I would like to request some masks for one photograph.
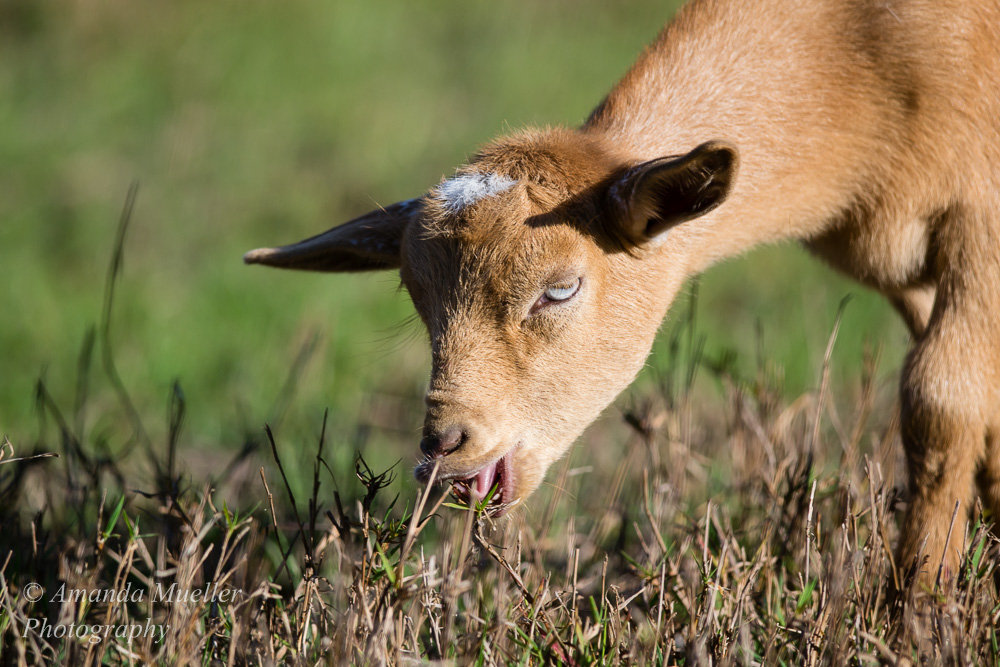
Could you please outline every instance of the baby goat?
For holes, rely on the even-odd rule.
[[[902,431],[910,476],[910,497],[899,548],[901,564],[923,565],[923,581],[933,580],[939,561],[954,573],[961,539],[946,540],[956,502],[966,515],[978,489],[994,516],[1000,516],[1000,4],[992,0],[693,0],[676,17],[579,128],[520,132],[489,143],[453,176],[420,197],[380,209],[295,245],[249,252],[245,262],[316,271],[398,270],[430,335],[433,359],[421,449],[428,458],[415,472],[423,480],[437,464],[437,480],[451,482],[462,496],[482,497],[495,487],[494,509],[498,514],[536,490],[548,468],[638,373],[671,301],[688,277],[759,244],[797,238],[819,257],[887,297],[908,324],[914,342],[901,379]]]

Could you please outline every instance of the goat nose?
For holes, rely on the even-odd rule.
[[[443,456],[458,448],[466,440],[466,434],[460,427],[451,427],[440,433],[426,432],[420,443],[420,448],[426,456],[433,458],[438,458]]]

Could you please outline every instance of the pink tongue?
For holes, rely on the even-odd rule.
[[[492,487],[495,478],[498,462],[494,462],[476,474],[472,481],[471,489],[474,495],[479,499],[484,499]]]

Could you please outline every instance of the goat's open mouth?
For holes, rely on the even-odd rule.
[[[486,509],[491,516],[501,516],[514,502],[513,466],[509,454],[488,465],[469,477],[452,480],[452,492],[455,497],[465,504],[478,503],[489,497]]]

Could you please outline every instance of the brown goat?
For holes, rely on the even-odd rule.
[[[430,335],[433,359],[418,479],[438,465],[437,480],[452,483],[460,495],[482,497],[495,486],[493,511],[501,513],[536,490],[547,469],[641,369],[662,319],[684,280],[716,262],[763,243],[796,238],[830,264],[886,295],[908,324],[914,341],[901,380],[903,437],[910,473],[910,500],[898,549],[903,564],[922,565],[922,581],[933,580],[939,561],[954,573],[961,538],[946,539],[956,502],[966,515],[978,488],[988,508],[1000,518],[1000,4],[995,0],[694,0],[679,13],[580,128],[522,132],[496,140],[423,197],[380,209],[294,246],[250,251],[244,261],[294,269],[349,271],[397,268]]]

